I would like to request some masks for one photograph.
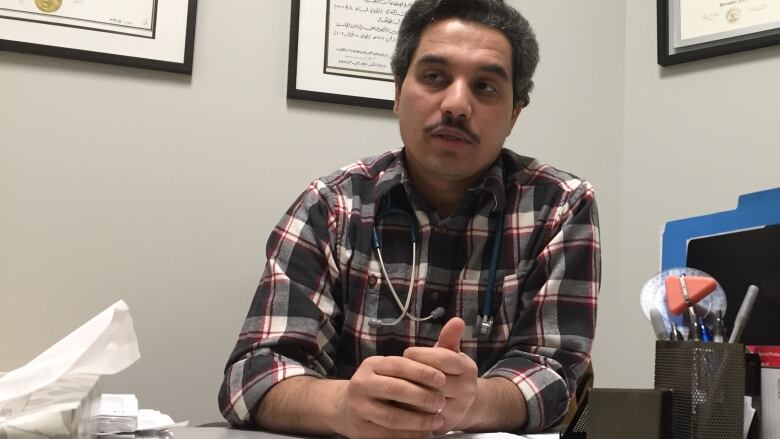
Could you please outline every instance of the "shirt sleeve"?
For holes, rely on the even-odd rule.
[[[336,239],[335,215],[325,199],[326,188],[319,182],[313,182],[289,209],[271,233],[267,243],[265,269],[235,346],[228,359],[218,401],[222,415],[234,426],[252,426],[262,398],[271,387],[287,378],[304,375],[322,377],[333,371],[337,336],[334,323],[341,311],[333,297],[333,291],[340,291],[338,269],[331,248]]]
[[[562,420],[567,411],[568,403],[590,362],[590,353],[595,332],[597,298],[600,282],[600,251],[598,217],[593,191],[589,183],[583,182],[573,191],[556,210],[558,219],[553,221],[552,238],[536,257],[520,290],[521,295],[533,298],[526,308],[519,312],[510,334],[510,349],[483,377],[504,377],[516,384],[527,402],[528,420],[523,430],[531,432],[548,429]]]

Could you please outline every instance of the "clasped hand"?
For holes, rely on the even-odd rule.
[[[458,350],[465,326],[461,318],[452,318],[443,328],[435,347],[414,347],[407,349],[402,357],[369,357],[360,366],[336,399],[342,421],[339,433],[352,439],[363,438],[424,438],[463,427],[463,421],[476,396],[477,386],[477,367],[473,360]]]

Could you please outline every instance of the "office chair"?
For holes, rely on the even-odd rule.
[[[570,399],[567,413],[562,422],[554,430],[564,431],[573,420],[579,406],[585,402],[587,398],[587,394],[593,386],[594,380],[593,362],[591,361],[579,382],[574,396]]]

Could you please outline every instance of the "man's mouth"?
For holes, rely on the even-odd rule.
[[[459,141],[469,143],[475,143],[471,137],[467,134],[455,128],[447,127],[439,127],[431,132],[431,135],[444,139],[448,141]]]

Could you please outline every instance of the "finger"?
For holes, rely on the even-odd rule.
[[[448,349],[456,352],[460,352],[460,345],[465,329],[465,323],[460,317],[453,317],[445,324],[440,333],[436,346]]]
[[[445,395],[440,391],[424,387],[408,381],[396,378],[378,376],[374,381],[374,387],[378,390],[371,394],[380,399],[388,399],[398,403],[400,407],[427,413],[436,413],[443,409],[445,402]]]
[[[424,347],[411,347],[404,350],[404,357],[414,361],[420,363],[430,366],[448,375],[459,375],[468,372],[471,360],[464,354],[454,352],[451,350],[439,347],[434,348]]]
[[[412,410],[408,410],[389,403],[381,403],[379,404],[368,404],[364,412],[365,419],[381,427],[396,430],[404,430],[418,432],[430,432],[438,429],[444,425],[444,418],[439,414],[423,413]]]
[[[391,357],[370,357],[371,361],[371,367],[376,374],[388,377],[398,378],[422,385],[435,388],[443,386],[447,382],[443,372],[427,364],[421,363],[408,358],[397,356]]]

